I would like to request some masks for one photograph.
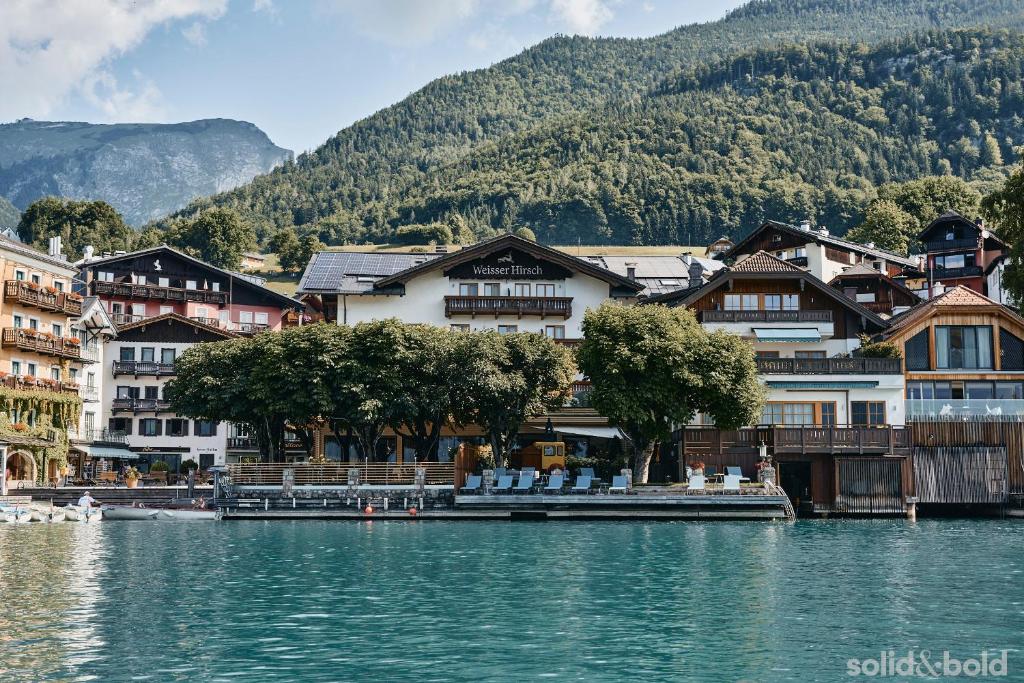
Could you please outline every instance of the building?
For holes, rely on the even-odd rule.
[[[675,445],[679,468],[696,458],[714,467],[741,466],[748,477],[753,475],[761,443],[779,464],[781,485],[797,503],[818,512],[855,511],[864,504],[855,494],[865,470],[883,482],[888,494],[884,503],[894,514],[903,512],[903,467],[910,446],[904,426],[904,380],[899,359],[859,357],[860,335],[879,335],[888,325],[882,317],[797,265],[763,251],[740,259],[732,266],[715,274],[704,286],[653,298],[654,302],[691,308],[705,328],[730,332],[752,341],[759,373],[770,394],[758,425],[738,431],[719,431],[703,416],[677,432]]]
[[[907,288],[903,283],[876,269],[863,264],[858,264],[847,268],[832,280],[829,284],[874,313],[887,318],[897,315],[920,303],[922,299],[918,293]]]
[[[705,250],[705,254],[708,258],[715,259],[729,252],[736,244],[731,239],[726,236],[722,236],[708,245]]]
[[[0,237],[0,269],[4,282],[4,294],[0,310],[0,395],[6,407],[0,417],[0,439],[9,444],[3,468],[10,475],[5,477],[11,486],[56,481],[67,463],[68,447],[68,429],[78,423],[81,406],[79,387],[83,367],[90,362],[82,355],[82,342],[72,328],[72,321],[82,313],[82,298],[71,290],[76,270],[61,254],[59,237],[51,241],[49,253],[43,253],[25,244]]]
[[[980,221],[974,222],[954,211],[946,211],[927,226],[917,237],[925,246],[926,258],[923,269],[925,278],[930,284],[930,293],[934,296],[949,288],[962,285],[983,295],[988,293],[986,273],[990,272],[990,266],[1002,259],[1009,251],[1008,245],[991,231],[985,229]],[[943,285],[937,292],[936,285]]]
[[[265,265],[266,259],[265,255],[255,252],[247,252],[243,254],[241,266],[241,270],[249,270],[258,271],[263,269]]]
[[[899,276],[905,268],[917,267],[917,261],[876,247],[872,244],[861,244],[833,236],[824,228],[814,228],[808,223],[796,226],[774,221],[767,221],[741,240],[730,250],[723,255],[724,260],[736,260],[745,255],[749,256],[763,250],[783,260],[808,269],[810,273],[820,280],[828,283],[852,265],[863,264],[893,277]]]
[[[1000,255],[993,259],[985,269],[986,287],[987,296],[994,301],[1001,304],[1013,307],[1017,306],[1015,299],[1003,285],[1003,278],[1006,268],[1009,263],[1009,255]]]

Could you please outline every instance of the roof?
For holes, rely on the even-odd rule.
[[[905,266],[917,265],[915,260],[885,250],[844,239],[813,230],[807,230],[782,222],[770,220],[765,222],[742,239],[723,256],[730,258],[740,251],[760,232],[769,228],[775,228],[817,243],[827,244],[850,251],[871,256]]]
[[[643,291],[644,283],[627,278],[625,262],[641,262],[651,259],[666,259],[662,266],[675,258],[683,269],[669,269],[667,279],[679,279],[688,274],[687,266],[676,257],[628,257],[622,256],[576,257],[563,252],[510,234],[505,234],[450,253],[360,253],[323,251],[316,253],[307,266],[299,283],[298,293],[328,293],[351,294],[387,293],[400,287],[414,277],[434,269],[451,267],[506,248],[514,248],[636,293]],[[620,272],[606,266],[606,260],[610,260]],[[651,273],[658,271],[655,265],[651,265]]]
[[[95,266],[127,260],[155,253],[169,252],[194,264],[220,274],[241,285],[277,301],[282,304],[291,308],[299,307],[297,302],[285,295],[268,288],[254,281],[254,276],[237,273],[214,266],[166,244],[163,244],[150,248],[87,261],[78,262],[82,268],[91,268]]]
[[[807,272],[803,269],[764,251],[760,251],[755,254],[737,260],[730,269],[732,272],[765,273]]]
[[[225,338],[234,338],[239,336],[233,332],[180,315],[182,314],[172,312],[142,319],[142,320],[126,324],[118,327],[118,332],[122,333],[130,330],[142,328],[166,320],[182,323],[193,327],[197,329],[221,335]]]
[[[84,297],[82,304],[82,312],[78,318],[79,324],[84,325],[86,329],[90,329],[94,331],[101,330],[108,330],[111,335],[116,335],[117,328],[112,321],[108,313],[101,303],[99,298],[95,296]],[[87,324],[91,322],[91,327]]]
[[[917,239],[924,242],[925,237],[936,227],[944,223],[953,222],[959,222],[964,223],[976,229],[981,232],[982,236],[986,241],[990,240],[1003,247],[1007,247],[1009,245],[993,232],[982,225],[980,221],[976,222],[951,209],[948,209],[932,221],[918,234]]]
[[[585,255],[580,257],[620,275],[628,277],[628,269],[632,266],[634,270],[634,280],[644,286],[642,296],[653,296],[690,287],[689,276],[690,263],[699,263],[705,272],[711,274],[725,267],[721,261],[687,254],[680,254],[672,256],[617,256],[605,255],[593,256]]]
[[[74,272],[75,265],[65,259],[54,257],[29,245],[25,244],[20,241],[10,238],[0,232],[0,249],[6,250],[21,255],[39,260],[48,264]]]
[[[847,277],[865,278],[869,277],[882,280],[894,289],[898,290],[906,294],[914,302],[911,306],[916,306],[923,301],[916,293],[908,288],[902,283],[881,271],[863,264],[857,264],[845,269],[831,280],[829,284],[836,288],[837,282]]]
[[[941,294],[891,319],[889,328],[884,335],[889,336],[905,329],[937,313],[942,309],[957,308],[996,308],[1024,327],[1024,319],[1011,309],[981,294],[962,285],[958,285]]]

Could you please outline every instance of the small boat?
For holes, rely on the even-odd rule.
[[[43,506],[33,506],[30,512],[32,522],[51,523],[65,522],[65,512],[63,508],[58,508]]]
[[[182,509],[160,508],[155,519],[161,521],[211,521],[219,519],[219,514],[216,510],[194,509]]]
[[[124,520],[179,521],[212,521],[221,518],[216,510],[212,510],[190,507],[182,507],[170,506],[149,508],[128,506],[110,505],[104,505],[102,508],[104,520]]]
[[[0,513],[3,517],[2,521],[14,523],[27,523],[32,521],[32,513],[28,508],[14,507],[8,507],[0,509]]]
[[[67,521],[93,522],[102,520],[103,513],[100,508],[74,506],[69,504],[64,509]]]
[[[155,508],[147,508],[117,505],[103,505],[101,509],[104,520],[151,520],[155,518],[159,510]]]

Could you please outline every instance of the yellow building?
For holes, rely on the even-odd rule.
[[[47,254],[12,239],[0,237],[0,275],[3,281],[3,296],[0,302],[0,443],[7,443],[7,455],[4,470],[9,489],[56,480],[67,463],[68,426],[77,424],[81,406],[78,383],[83,363],[82,345],[72,326],[82,309],[82,298],[71,291],[77,269],[61,256],[59,238]]]

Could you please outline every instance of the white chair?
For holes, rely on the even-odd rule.
[[[738,475],[725,475],[724,478],[723,491],[727,493],[730,492],[739,493],[741,489],[740,486],[740,481],[741,477]]]
[[[704,492],[705,486],[705,479],[704,475],[694,475],[690,477],[687,490],[688,493]]]

